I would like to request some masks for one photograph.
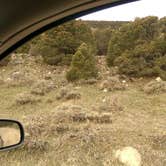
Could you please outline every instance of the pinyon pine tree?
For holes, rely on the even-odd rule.
[[[82,43],[73,56],[71,64],[70,70],[68,71],[66,76],[68,81],[76,81],[81,79],[85,79],[86,80],[92,78],[96,78],[98,73],[97,70],[95,57],[93,52],[90,46],[89,48],[88,45],[84,43]]]

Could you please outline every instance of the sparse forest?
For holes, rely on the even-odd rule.
[[[150,17],[142,18],[143,19],[138,18],[133,22],[126,24],[122,26],[117,30],[113,32],[111,40],[109,42],[107,61],[109,66],[115,65],[119,66],[119,71],[124,74],[141,77],[141,76],[145,76],[149,77],[158,76],[163,77],[161,78],[166,79],[166,33],[162,26],[166,26],[166,18],[159,19],[156,17],[148,16]]]
[[[118,166],[130,164],[130,158],[126,157],[126,163],[121,162],[121,153],[127,151],[127,154],[134,152],[138,163],[131,162],[131,166],[162,166],[166,165],[166,100],[166,17],[160,19],[153,16],[142,18],[136,18],[133,22],[111,21],[91,21],[73,20],[43,33],[25,44],[18,49],[0,63],[0,114],[1,118],[10,118],[18,120],[24,125],[25,131],[25,142],[23,146],[8,153],[2,152],[0,158],[0,162],[2,166],[29,166],[33,165],[42,166]]]
[[[134,77],[156,77],[158,76],[165,80],[166,78],[166,17],[159,19],[153,16],[151,16],[144,18],[137,18],[132,22],[110,22],[106,21],[101,22],[95,21],[83,21],[79,20],[70,22],[48,31],[37,37],[20,48],[15,52],[28,53],[42,56],[44,62],[51,65],[70,65],[72,60],[73,55],[75,54],[78,48],[82,43],[86,43],[92,49],[91,52],[93,55],[106,56],[108,66],[111,67],[115,66],[119,67],[119,73]]]

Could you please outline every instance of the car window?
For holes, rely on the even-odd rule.
[[[142,1],[115,7],[76,19],[54,28],[39,35],[16,50],[0,62],[0,114],[1,118],[8,118],[19,120],[23,125],[25,129],[25,142],[23,146],[15,150],[1,153],[0,161],[5,165],[22,165],[27,166],[31,165],[82,166],[119,166],[123,165],[130,166],[162,166],[166,165],[166,22],[165,1],[154,1],[144,0]]]

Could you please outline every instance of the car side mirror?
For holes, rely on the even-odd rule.
[[[15,148],[19,146],[23,143],[24,139],[24,131],[23,127],[20,122],[14,120],[0,119],[0,151],[5,150],[9,150]]]

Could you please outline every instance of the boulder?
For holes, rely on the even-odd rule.
[[[141,156],[139,152],[137,151],[138,150],[132,147],[125,147],[121,149],[120,149],[115,152],[115,158],[119,160],[119,162],[120,162],[126,166],[141,166]]]

